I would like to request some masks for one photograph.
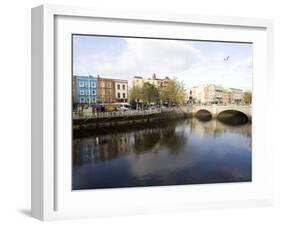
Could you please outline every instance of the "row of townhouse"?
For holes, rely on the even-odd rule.
[[[72,85],[72,96],[74,104],[97,104],[120,103],[124,103],[128,102],[128,81],[126,80],[106,78],[98,76],[97,77],[91,76],[78,76],[74,75]]]
[[[244,99],[244,92],[242,89],[234,88],[226,88],[220,85],[210,84],[207,85],[195,86],[190,89],[189,90],[188,94],[190,94],[188,98],[190,103],[203,104],[239,104],[245,102]],[[246,91],[249,92],[251,91]]]

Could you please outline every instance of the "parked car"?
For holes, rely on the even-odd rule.
[[[117,109],[119,111],[128,111],[130,109],[124,106],[118,106]]]

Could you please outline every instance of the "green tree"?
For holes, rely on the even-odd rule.
[[[144,83],[141,90],[141,94],[143,102],[150,103],[157,103],[159,100],[159,93],[158,91],[152,84],[148,83]]]
[[[166,85],[166,86],[161,89],[160,94],[161,100],[164,102],[169,102],[171,105],[171,103],[180,104],[186,103],[187,99],[187,94],[183,83],[173,79],[174,80],[169,80]]]
[[[137,86],[133,86],[130,90],[129,92],[129,96],[130,100],[132,100],[136,101],[142,99],[142,90],[141,88]]]

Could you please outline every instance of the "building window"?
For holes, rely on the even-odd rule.
[[[86,93],[87,96],[91,95],[90,94],[90,90],[87,90]]]
[[[85,98],[81,97],[80,99],[80,103],[85,103]]]
[[[95,103],[96,103],[96,98],[92,98],[92,102]]]
[[[90,98],[86,98],[88,104],[90,102]]]
[[[123,86],[123,90],[125,90],[125,85],[123,83],[122,88]]]
[[[120,84],[118,84],[117,87],[118,90],[120,90]]]
[[[84,87],[84,82],[80,81],[79,83],[79,87]]]
[[[91,82],[91,87],[94,88],[96,87],[96,82]]]
[[[118,91],[117,95],[119,99],[120,97],[120,93]]]
[[[102,90],[102,95],[106,94],[105,93],[105,90]]]
[[[111,95],[111,90],[108,90],[108,94]]]
[[[92,90],[92,95],[96,95],[96,90]]]
[[[111,83],[108,83],[108,87],[110,88],[111,87]]]
[[[123,97],[125,100],[125,93],[123,93]]]
[[[80,90],[80,95],[84,95],[84,93],[85,95],[84,90]]]
[[[101,86],[104,87],[105,85],[104,81],[103,83],[102,81]]]

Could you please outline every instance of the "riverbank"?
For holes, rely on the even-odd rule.
[[[142,126],[153,125],[162,125],[171,122],[176,121],[177,119],[197,117],[200,121],[208,121],[212,119],[217,119],[226,124],[235,126],[243,124],[247,122],[251,122],[251,110],[249,106],[221,106],[214,105],[210,106],[197,106],[189,107],[191,106],[170,108],[164,109],[160,108],[141,111],[141,110],[120,111],[114,112],[93,112],[89,115],[85,115],[73,114],[73,132],[74,136],[83,136],[88,133],[98,133],[101,131],[122,130],[128,128],[138,128]]]
[[[154,125],[161,125],[170,123],[187,117],[191,117],[193,116],[182,112],[175,111],[171,111],[173,112],[168,112],[156,113],[141,115],[124,116],[107,118],[91,118],[73,119],[73,133],[74,137],[78,137],[83,136],[88,133],[99,133],[103,131],[113,130],[117,130],[119,131],[123,129],[134,128],[140,128],[141,126]]]

